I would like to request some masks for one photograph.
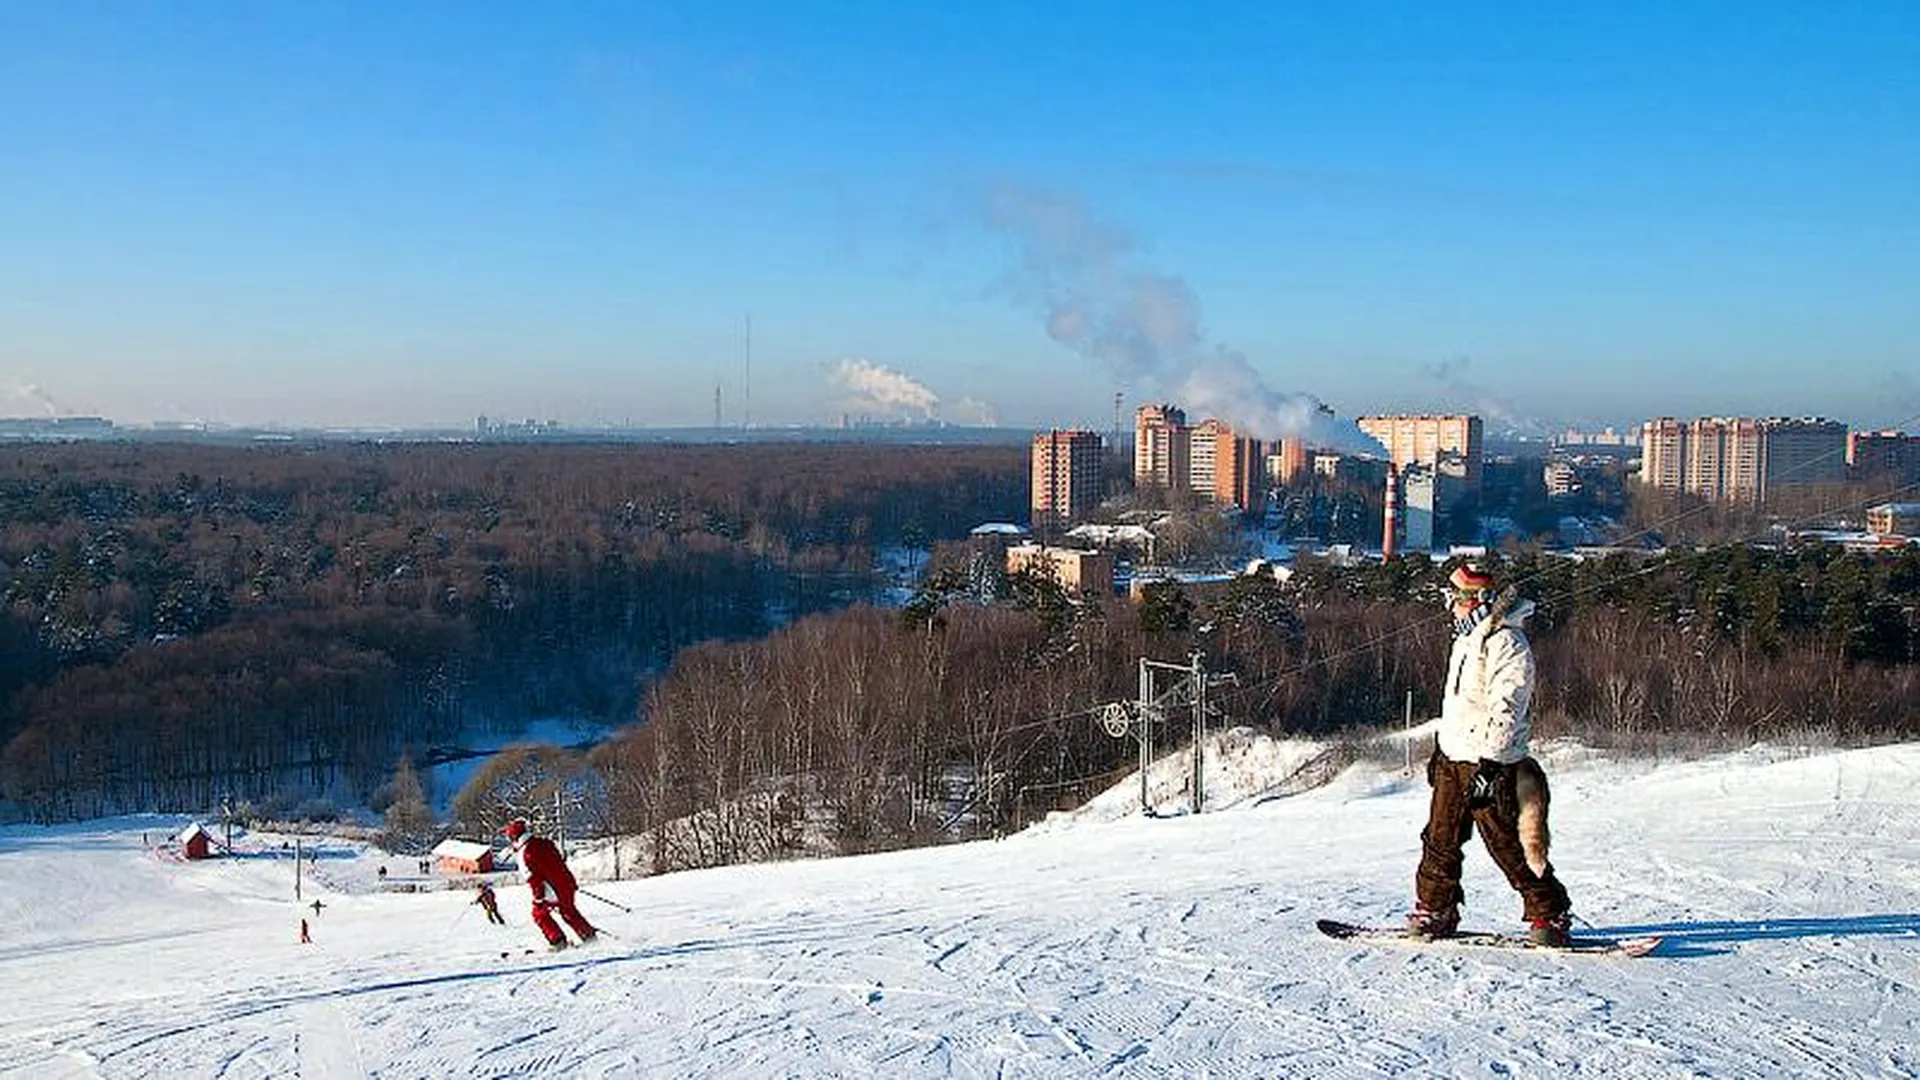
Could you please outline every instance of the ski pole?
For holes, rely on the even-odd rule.
[[[627,913],[631,914],[633,909],[627,906],[601,896],[585,889],[577,889],[578,893]]]
[[[474,904],[470,901],[462,907],[461,911],[443,933],[450,933],[457,928],[460,923],[464,918],[468,911]]]

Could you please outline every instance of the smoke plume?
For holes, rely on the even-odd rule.
[[[23,383],[17,383],[12,386],[0,390],[0,402],[5,402],[0,407],[10,412],[17,408],[24,408],[38,411],[51,418],[60,417],[62,411],[55,401],[38,385]]]
[[[1421,372],[1441,385],[1456,407],[1485,417],[1494,430],[1534,436],[1549,434],[1553,425],[1524,415],[1492,390],[1469,379],[1467,374],[1472,362],[1467,357],[1458,356],[1422,365]]]
[[[932,418],[938,411],[939,397],[929,388],[901,372],[863,358],[844,358],[830,369],[830,378],[850,394],[852,407],[860,410],[889,413],[917,412],[924,418]]]
[[[964,397],[948,410],[949,419],[958,424],[980,427],[998,427],[997,413],[990,403],[971,397]]]
[[[1272,390],[1243,354],[1206,342],[1197,297],[1184,279],[1143,264],[1137,245],[1125,232],[1093,218],[1078,197],[1066,193],[1003,185],[990,193],[985,213],[989,227],[1012,241],[1019,265],[1004,282],[1016,303],[1036,311],[1051,338],[1102,364],[1115,380],[1165,394],[1195,418],[1213,416],[1256,438],[1304,437],[1312,445],[1383,457],[1385,448],[1349,421],[1339,421],[1312,395]]]

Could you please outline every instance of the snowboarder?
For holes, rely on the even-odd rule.
[[[556,911],[584,944],[594,939],[598,932],[577,909],[574,898],[578,887],[559,850],[550,840],[530,833],[525,819],[513,819],[502,830],[521,866],[532,896],[532,918],[552,949],[556,951],[568,947],[568,940],[553,917]]]
[[[477,898],[472,902],[482,907],[490,923],[501,925],[505,925],[505,920],[499,911],[495,892],[489,883],[483,882],[479,885]]]
[[[1451,572],[1448,598],[1455,625],[1435,749],[1426,769],[1432,793],[1416,882],[1418,904],[1409,918],[1409,932],[1426,937],[1449,937],[1458,928],[1464,846],[1477,825],[1489,854],[1521,897],[1532,943],[1563,947],[1570,941],[1571,901],[1548,860],[1548,787],[1545,773],[1529,753],[1529,708],[1535,685],[1535,663],[1523,624],[1535,606],[1512,589],[1495,595],[1493,576],[1479,567],[1465,563]]]
[[[312,907],[315,917],[317,918],[324,906],[320,899],[316,899],[310,906]]]
[[[306,919],[302,918],[299,925],[299,943],[304,944],[312,944],[310,936],[308,923]]]

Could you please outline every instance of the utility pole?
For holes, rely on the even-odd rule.
[[[302,900],[302,872],[301,868],[302,854],[302,841],[300,837],[295,838],[295,887],[296,901]]]
[[[1110,702],[1095,711],[1109,735],[1117,738],[1131,735],[1138,741],[1140,752],[1141,807],[1148,815],[1153,813],[1148,773],[1154,759],[1153,724],[1166,720],[1166,710],[1172,705],[1189,704],[1193,711],[1192,813],[1200,813],[1204,807],[1204,751],[1205,721],[1208,705],[1206,689],[1213,681],[1234,681],[1231,675],[1215,677],[1207,675],[1202,654],[1195,651],[1187,664],[1176,664],[1139,658],[1139,696],[1135,702]],[[1155,693],[1154,674],[1156,669],[1182,675],[1174,685],[1159,694]]]
[[[1139,672],[1140,760],[1139,771],[1141,783],[1141,802],[1143,811],[1152,811],[1148,788],[1148,773],[1152,760],[1152,732],[1149,720],[1152,715],[1152,675],[1146,659],[1141,657]]]
[[[1413,740],[1411,736],[1412,724],[1413,692],[1410,688],[1406,693],[1405,712],[1403,723],[1407,735],[1403,740],[1405,751],[1404,774],[1410,778],[1413,774],[1412,757],[1413,751],[1412,746]]]
[[[1193,714],[1192,793],[1192,813],[1197,814],[1202,811],[1204,804],[1204,746],[1207,678],[1201,653],[1196,650],[1190,655]]]

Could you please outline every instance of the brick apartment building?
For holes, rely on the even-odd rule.
[[[1031,480],[1031,519],[1034,530],[1050,533],[1064,532],[1099,504],[1104,493],[1103,449],[1100,437],[1092,431],[1056,429],[1034,436],[1030,458]]]
[[[1662,491],[1695,493],[1713,501],[1762,501],[1781,488],[1846,482],[1848,433],[1845,425],[1821,418],[1701,418],[1685,423],[1669,416],[1647,421],[1642,426],[1641,483]]]
[[[1358,417],[1355,424],[1386,447],[1393,466],[1402,469],[1409,465],[1433,466],[1437,472],[1459,478],[1465,492],[1477,492],[1481,489],[1484,466],[1484,436],[1482,418],[1472,415],[1376,415]]]

